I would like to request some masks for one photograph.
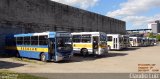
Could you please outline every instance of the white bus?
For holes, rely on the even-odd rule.
[[[120,50],[124,48],[123,38],[122,35],[118,34],[107,34],[108,41],[107,42],[108,46],[108,50]]]
[[[129,37],[130,39],[130,43],[132,47],[137,47],[142,46],[142,41],[141,43],[142,38],[140,37]]]
[[[129,36],[130,35],[122,35],[123,39],[123,44],[124,42],[123,46],[124,44],[123,48],[127,48],[130,47],[131,43],[130,45]]]
[[[107,42],[107,39],[106,34],[102,32],[74,32],[76,33],[71,33],[72,35],[73,45],[73,49],[74,53],[79,53],[83,55],[84,56],[89,55],[87,54],[102,55],[106,55],[108,52],[106,40]]]

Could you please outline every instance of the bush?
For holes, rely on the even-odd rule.
[[[153,33],[149,33],[148,37],[151,38],[156,38],[156,37]]]
[[[158,40],[159,41],[160,41],[160,37],[159,33],[156,37]]]

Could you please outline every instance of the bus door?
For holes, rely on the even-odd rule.
[[[118,47],[117,42],[117,38],[113,38],[113,44],[114,48],[118,49],[117,48],[117,45]]]
[[[98,45],[99,37],[97,36],[93,36],[92,46],[93,50],[93,54],[96,54],[96,50],[97,52],[99,47]]]
[[[133,45],[134,47],[136,43],[136,39],[133,39]]]
[[[49,52],[50,59],[54,59],[53,58],[55,55],[55,40],[56,39],[52,38],[50,39],[49,40],[49,45],[48,43],[49,47],[47,48],[49,48],[48,52]]]

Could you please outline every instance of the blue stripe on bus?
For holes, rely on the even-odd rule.
[[[19,51],[20,56],[23,57],[31,58],[40,59],[40,52],[36,52],[28,51]],[[48,53],[44,53],[46,56],[46,60],[49,60],[49,54]]]

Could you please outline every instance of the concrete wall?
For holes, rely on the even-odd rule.
[[[158,20],[154,22],[156,23],[154,24],[152,24],[151,27],[153,33],[160,33],[160,21]]]
[[[157,33],[160,33],[160,20],[156,21],[157,25]]]
[[[66,5],[65,5],[47,0],[0,0],[0,43],[1,41],[0,46],[3,47],[4,43],[4,37],[6,34],[15,33],[22,33],[35,32],[54,31],[67,31],[71,32],[88,31],[99,31],[107,33],[117,33],[124,34],[126,33],[126,29],[125,22],[120,20],[115,19],[105,16],[83,10]]]

